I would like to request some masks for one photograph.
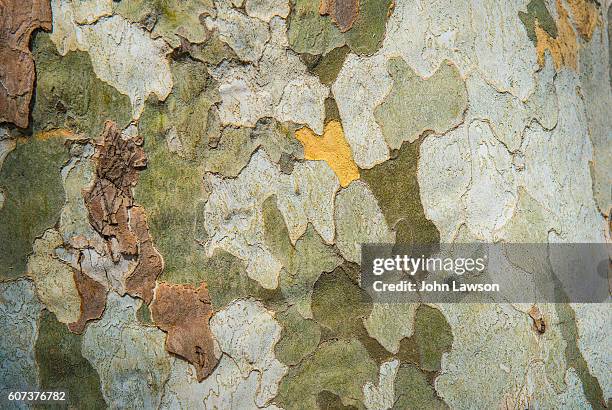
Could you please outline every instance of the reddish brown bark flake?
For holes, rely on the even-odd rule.
[[[34,61],[29,46],[30,37],[33,31],[37,29],[52,30],[52,20],[50,4],[49,0],[0,0],[0,122],[10,122],[19,127],[27,128],[29,120],[29,106],[33,91],[35,74]]]
[[[153,242],[150,234],[145,212],[143,208],[139,206],[135,206],[131,208],[130,219],[130,225],[138,240],[139,246],[139,257],[138,264],[125,280],[126,290],[130,295],[140,297],[148,304],[151,302],[156,279],[163,270],[163,260],[157,249],[153,246]]]
[[[529,316],[532,318],[533,322],[534,329],[539,333],[541,334],[545,333],[546,329],[546,326],[544,318],[541,312],[537,306],[533,305],[528,312]]]
[[[320,15],[329,15],[334,23],[337,25],[341,32],[345,32],[351,29],[359,13],[359,0],[321,0],[319,11]]]
[[[198,381],[205,379],[214,369],[218,361],[214,354],[214,343],[212,334],[209,327],[209,320],[213,312],[207,287],[204,282],[197,289],[190,285],[171,285],[162,282],[158,284],[153,301],[150,306],[153,321],[161,329],[168,333],[166,341],[166,350],[184,358],[195,366]]]
[[[84,199],[89,212],[89,218],[92,225],[111,245],[113,251],[115,240],[119,252],[126,256],[133,256],[137,254],[137,236],[129,229],[129,210],[133,204],[132,187],[136,184],[138,177],[137,170],[146,166],[146,158],[140,138],[123,138],[120,131],[113,122],[107,121],[102,134],[102,143],[97,145],[95,158],[96,164],[96,177],[93,187],[88,191],[84,191]],[[115,255],[115,251],[110,253]]]
[[[81,300],[81,312],[79,320],[68,325],[70,331],[77,334],[81,334],[84,330],[88,321],[98,319],[101,317],[105,309],[107,290],[103,285],[79,271],[74,270],[74,278]]]
[[[134,203],[132,189],[137,183],[139,170],[146,167],[147,161],[142,145],[142,139],[138,136],[124,135],[113,122],[107,121],[101,137],[101,143],[97,144],[95,157],[96,175],[92,188],[82,193],[88,210],[90,223],[99,234],[106,239],[109,252],[116,262],[120,254],[129,258],[137,258],[137,264],[133,271],[125,275],[125,288],[129,295],[142,298],[148,305],[152,298],[156,279],[163,269],[163,259],[155,248],[150,234],[144,209]]]

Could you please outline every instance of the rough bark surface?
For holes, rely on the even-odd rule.
[[[153,321],[161,329],[167,332],[166,349],[171,353],[179,355],[194,365],[196,370],[197,381],[201,381],[213,371],[218,362],[214,352],[214,340],[209,327],[209,321],[213,313],[212,307],[206,284],[202,283],[198,288],[184,285],[171,285],[161,282],[155,290],[155,297],[150,307]]]
[[[0,5],[0,122],[10,122],[21,128],[26,128],[29,123],[29,111],[36,73],[33,59],[29,48],[30,38],[33,32],[38,29],[51,30],[52,26],[51,6],[48,0],[5,0]]]
[[[565,286],[551,278],[572,266],[558,245],[611,243],[612,129],[612,0],[451,0],[445,1],[369,0],[0,0],[0,393],[66,388],[70,408],[358,409],[605,408],[612,403],[612,311],[607,303],[554,303],[530,297],[542,283],[554,283],[555,292]],[[466,258],[451,246],[513,243],[545,245],[527,256],[505,251],[491,254],[485,278],[515,289],[523,278],[536,281],[519,289],[528,301],[487,304],[480,294],[460,294],[474,303],[389,303],[364,289],[362,244],[385,243],[394,251],[410,245],[428,245],[419,255]],[[579,262],[602,260],[597,269],[579,268],[576,276],[586,285],[589,272],[604,276],[608,254],[600,252]],[[475,277],[435,267],[433,274],[442,274],[445,285],[470,281]]]

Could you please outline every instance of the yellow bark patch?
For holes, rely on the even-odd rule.
[[[336,174],[342,187],[347,187],[353,180],[360,179],[359,171],[353,159],[352,153],[344,135],[341,123],[335,120],[330,122],[325,126],[323,135],[319,136],[307,127],[302,128],[296,131],[296,138],[301,142],[304,147],[304,155],[306,160],[322,160],[327,162],[330,167]]]
[[[70,140],[75,140],[83,138],[81,135],[74,133],[68,129],[58,128],[50,130],[41,132],[35,135],[36,138],[40,140],[45,140],[53,138],[62,138]]]
[[[535,29],[537,41],[537,50],[538,62],[540,66],[544,66],[544,55],[546,50],[550,51],[557,71],[563,66],[567,66],[577,70],[578,42],[567,12],[559,0],[557,0],[558,19],[556,23],[558,33],[556,38],[553,38],[536,23]]]
[[[598,10],[595,4],[588,0],[566,0],[570,8],[575,25],[579,34],[586,40],[590,40],[598,22]]]

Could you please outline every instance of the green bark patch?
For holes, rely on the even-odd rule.
[[[303,158],[303,149],[298,141],[294,136],[294,131],[291,127],[270,118],[259,119],[255,128],[241,127],[225,127],[220,132],[218,140],[202,148],[204,162],[206,171],[220,174],[229,177],[236,177],[249,162],[254,151],[260,147],[264,149],[273,162],[279,163],[282,155],[284,154],[291,158]]]
[[[356,410],[357,408],[356,406],[350,405],[345,406],[342,402],[340,397],[336,395],[331,392],[324,390],[318,394],[317,399],[317,405],[320,410]]]
[[[208,285],[211,299],[214,309],[220,309],[237,297],[250,296],[267,300],[279,299],[277,292],[264,290],[257,283],[246,276],[244,264],[238,259],[227,252],[218,249],[209,259],[202,245],[207,235],[202,222],[204,201],[202,180],[203,172],[201,167],[170,152],[167,148],[164,136],[157,133],[145,133],[145,150],[148,156],[148,169],[141,171],[139,182],[135,189],[135,200],[146,209],[149,226],[156,247],[164,257],[164,270],[158,279],[165,282],[198,285],[204,280]]]
[[[342,46],[334,49],[322,56],[320,55],[302,54],[301,59],[306,65],[309,71],[318,77],[321,83],[328,85],[331,85],[335,80],[344,62],[349,51],[348,46]]]
[[[127,126],[131,119],[132,107],[128,96],[121,94],[114,88],[96,77],[88,54],[84,52],[69,52],[64,57],[60,55],[46,33],[38,33],[33,44],[33,54],[36,66],[36,95],[32,112],[32,127],[35,133],[58,128],[66,128],[93,138],[101,134],[105,120],[112,120],[121,128]]]
[[[437,309],[422,304],[416,311],[413,340],[418,347],[420,368],[427,371],[439,371],[441,368],[441,363],[442,353],[451,351],[453,337],[451,329],[443,314]]]
[[[71,408],[105,409],[106,405],[100,389],[100,381],[98,373],[82,355],[81,348],[81,337],[68,331],[67,327],[56,320],[54,315],[47,310],[43,310],[41,316],[39,334],[35,347],[36,360],[39,366],[40,386],[40,391],[65,391],[67,398],[66,404]],[[41,405],[40,408],[66,408],[65,404],[56,403]]]
[[[391,149],[399,149],[403,141],[415,142],[425,131],[431,131],[440,134],[459,124],[467,107],[467,90],[458,70],[455,65],[447,61],[441,64],[438,70],[430,77],[426,79],[421,78],[401,57],[395,57],[388,60],[388,71],[394,82],[390,93],[380,105],[373,111],[377,122],[381,127],[384,138]]]
[[[302,316],[309,317],[311,313],[311,296],[315,282],[319,279],[322,272],[330,272],[340,264],[341,260],[331,248],[325,244],[310,223],[305,233],[296,243],[295,247],[291,245],[285,222],[276,204],[276,196],[271,196],[264,201],[262,207],[265,241],[271,252],[281,263],[284,267],[280,275],[280,289],[289,305],[295,305]]]
[[[351,29],[344,33],[347,44],[354,53],[370,55],[377,51],[381,46],[385,36],[387,19],[391,14],[394,3],[394,0],[359,0],[359,13]]]
[[[446,409],[448,407],[437,395],[434,389],[427,379],[425,375],[419,368],[412,364],[405,364],[400,366],[396,375],[394,387],[395,395],[395,400],[393,409],[412,409],[416,410],[421,409]]]
[[[361,177],[369,186],[383,212],[388,225],[396,231],[396,244],[430,244],[439,242],[439,233],[435,225],[426,218],[420,198],[420,190],[417,178],[417,170],[420,142],[416,141],[412,143],[403,143],[395,158],[377,165],[370,169],[361,170]]]
[[[333,23],[329,16],[321,16],[319,13],[319,1],[305,0],[295,0],[291,2],[291,12],[288,17],[287,22],[288,29],[287,33],[290,47],[298,53],[306,53],[314,55],[326,54],[335,48],[342,47],[345,43],[344,37],[338,28]]]
[[[344,405],[351,405],[362,408],[363,395],[362,388],[367,382],[375,383],[378,377],[378,369],[375,362],[368,355],[367,351],[359,341],[352,339],[348,340],[331,341],[322,345],[306,360],[291,369],[281,382],[275,402],[285,409],[308,409],[317,408],[317,399],[320,392],[327,391],[340,397]]]
[[[386,23],[393,6],[393,0],[359,0],[358,16],[349,30],[342,33],[329,16],[320,14],[319,1],[305,0],[293,0],[291,6],[291,12],[288,18],[288,37],[290,47],[298,53],[306,53],[314,55],[324,55],[336,48],[346,45],[355,53],[366,55],[370,55],[374,53],[381,47],[386,28]]]
[[[330,273],[321,275],[315,286],[312,301],[312,311],[315,319],[326,331],[327,338],[350,338],[362,333],[364,328],[363,319],[369,316],[372,308],[371,300],[368,294],[358,286],[355,280],[350,277],[356,271],[344,265]]]
[[[281,324],[282,328],[281,338],[275,346],[275,355],[278,360],[288,365],[295,365],[315,350],[319,344],[321,336],[320,326],[314,320],[308,319],[304,319],[294,306],[284,312],[276,315],[275,319]]]
[[[377,340],[369,336],[363,322],[370,314],[372,310],[372,304],[370,296],[364,290],[360,288],[357,282],[359,271],[358,265],[348,262],[339,266],[330,273],[322,274],[314,287],[312,299],[312,313],[315,320],[321,327],[322,340],[347,339],[353,338],[358,340],[365,348],[369,356],[379,365],[383,362],[392,358],[392,354],[387,351]],[[416,349],[410,357],[415,361],[417,356]]]
[[[531,0],[527,6],[527,13],[519,11],[518,16],[525,28],[529,39],[535,44],[537,43],[537,38],[535,30],[537,24],[548,34],[555,39],[558,33],[555,21],[554,20],[547,8],[544,0]]]
[[[168,146],[172,148],[174,154],[188,160],[193,160],[200,156],[202,148],[211,140],[218,139],[219,130],[213,127],[214,123],[209,115],[210,107],[221,99],[218,94],[218,84],[208,73],[206,65],[200,62],[188,58],[172,62],[171,69],[173,80],[173,91],[163,103],[157,102],[152,97],[148,100],[140,120],[140,128],[146,138],[150,135],[155,135],[160,139],[166,138]]]
[[[206,40],[208,36],[205,26],[201,23],[200,16],[214,15],[215,11],[213,0],[123,0],[115,4],[115,12],[133,22],[141,24],[151,30],[152,28],[154,37],[161,36],[174,47],[179,46],[182,37],[193,43],[200,43]]]
[[[228,127],[222,131],[213,104],[218,101],[217,83],[208,75],[205,64],[186,58],[172,63],[174,86],[172,94],[164,102],[148,99],[138,127],[145,140],[145,151],[148,157],[148,167],[140,173],[139,182],[134,191],[136,201],[146,209],[150,230],[157,248],[164,257],[164,270],[159,279],[165,282],[198,285],[204,280],[208,285],[214,309],[219,309],[238,297],[253,296],[272,306],[283,305],[281,290],[266,290],[246,276],[244,263],[226,251],[218,250],[210,257],[206,257],[203,245],[208,238],[203,219],[206,198],[203,181],[205,172],[213,172],[228,176],[236,176],[248,162],[253,151],[262,145],[273,160],[280,161],[281,153],[287,151],[293,152],[299,149],[299,142],[288,136],[288,130],[276,121],[262,119],[254,129]]]
[[[6,197],[0,213],[0,279],[12,279],[25,274],[27,257],[32,251],[32,245],[35,238],[43,234],[46,229],[55,225],[58,221],[65,198],[61,175],[61,168],[69,158],[68,149],[64,146],[65,140],[58,137],[45,139],[31,138],[24,142],[19,142],[14,150],[8,154],[0,171],[0,188]]]
[[[575,312],[569,304],[563,303],[558,303],[554,305],[557,312],[561,334],[566,342],[565,355],[568,367],[573,367],[581,381],[583,391],[586,397],[593,409],[603,409],[607,408],[602,389],[597,378],[592,375],[578,345],[578,331],[576,321]]]

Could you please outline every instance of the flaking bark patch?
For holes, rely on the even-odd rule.
[[[131,139],[122,139],[120,131],[113,122],[106,122],[102,137],[102,143],[97,146],[96,161],[96,180],[91,190],[84,192],[84,199],[89,212],[89,218],[92,225],[98,233],[107,239],[109,248],[114,257],[117,256],[116,251],[126,256],[135,256],[138,252],[136,235],[129,228],[129,211],[133,204],[131,188],[136,184],[138,176],[137,169],[146,166],[146,158],[140,143]]]
[[[166,341],[166,350],[182,357],[195,366],[198,381],[204,380],[216,367],[218,360],[214,353],[214,341],[209,326],[209,321],[213,312],[212,306],[206,284],[202,283],[198,288],[188,285],[172,285],[161,282],[157,287],[154,299],[150,306],[153,321],[159,328],[168,333]]]
[[[102,142],[97,146],[96,160],[96,179],[91,189],[82,193],[89,213],[90,222],[96,231],[106,239],[108,248],[115,261],[119,261],[119,253],[127,258],[136,258],[138,263],[134,270],[125,276],[125,289],[130,295],[141,298],[148,304],[151,300],[156,278],[163,271],[163,259],[153,245],[144,210],[135,204],[132,191],[138,180],[138,171],[146,166],[147,159],[142,146],[142,139],[138,136],[123,135],[114,123],[109,121],[105,125],[101,138]]]
[[[558,34],[555,39],[552,37],[537,24],[535,28],[537,41],[536,48],[538,63],[542,67],[544,64],[544,57],[547,50],[551,53],[556,70],[559,71],[562,66],[567,66],[575,70],[577,69],[578,53],[578,42],[567,12],[560,1],[556,1],[558,17],[557,22]]]
[[[540,334],[544,334],[546,330],[546,326],[543,315],[537,306],[538,305],[534,305],[529,309],[528,313],[531,318],[533,321],[533,325],[535,330]]]
[[[330,15],[331,19],[339,28],[341,32],[345,32],[351,29],[359,13],[359,0],[321,0],[319,11],[320,15]]]
[[[137,206],[133,206],[130,213],[131,219],[130,224],[138,240],[140,257],[136,268],[130,273],[126,279],[126,290],[130,295],[142,298],[147,304],[151,302],[156,279],[161,273],[163,269],[163,259],[155,247],[150,233],[144,208]]]
[[[106,300],[107,290],[103,285],[81,272],[82,271],[74,270],[74,280],[81,299],[81,311],[79,319],[75,322],[69,324],[68,327],[70,331],[77,334],[82,334],[88,321],[98,319],[102,316],[106,305]]]
[[[0,109],[0,122],[11,122],[19,127],[26,128],[29,122],[29,106],[33,91],[35,74],[33,57],[29,49],[30,35],[37,29],[52,30],[52,20],[50,2],[46,0],[9,0],[0,2],[0,57]]]

